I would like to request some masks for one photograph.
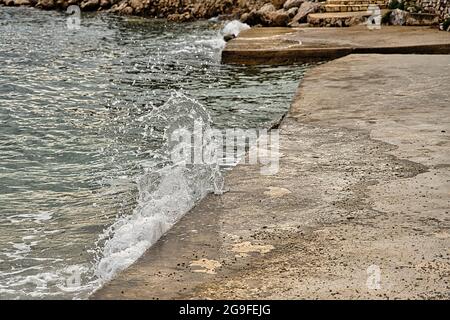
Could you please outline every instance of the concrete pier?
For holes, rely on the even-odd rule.
[[[403,55],[353,54],[310,69],[301,84],[288,114],[281,124],[280,141],[280,169],[276,175],[262,176],[257,165],[239,165],[227,175],[227,184],[230,191],[221,196],[210,195],[185,216],[136,263],[92,295],[91,299],[195,299],[200,298],[217,299],[330,299],[359,298],[376,299],[449,298],[450,264],[450,55]]]
[[[450,54],[450,38],[449,34],[430,27],[418,27],[384,26],[379,30],[371,30],[364,26],[346,28],[253,28],[242,32],[239,37],[229,42],[222,53],[222,59],[224,63],[252,65],[257,64],[285,64],[324,61],[335,59],[353,53],[404,54]]]

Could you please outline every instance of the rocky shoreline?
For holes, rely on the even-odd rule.
[[[217,17],[224,19],[239,19],[246,24],[276,27],[283,27],[306,18],[307,14],[320,11],[324,2],[299,0],[203,0],[0,0],[0,5],[11,6],[30,6],[45,10],[60,10],[64,11],[71,5],[78,5],[82,12],[105,11],[113,13],[158,18],[165,18],[171,21],[184,22]]]
[[[0,5],[13,6],[30,6],[45,10],[65,10],[71,5],[78,5],[83,12],[104,11],[128,15],[133,15],[157,18],[166,18],[178,21],[189,21],[199,19],[207,19],[222,15],[238,17],[245,12],[249,12],[254,9],[261,7],[268,1],[264,0],[165,0],[0,0]],[[273,1],[277,3],[283,1]]]
[[[155,18],[165,18],[171,21],[182,22],[214,18],[226,20],[237,19],[251,26],[280,27],[292,26],[290,27],[307,26],[309,21],[311,26],[348,26],[362,23],[363,19],[354,18],[340,23],[313,23],[308,15],[314,13],[329,13],[329,5],[327,1],[314,0],[310,1],[304,0],[0,0],[0,5],[13,6],[30,6],[45,10],[65,10],[72,5],[78,5],[82,12],[104,11],[118,14],[139,16]],[[403,24],[412,19],[414,23],[408,25],[435,25],[440,21],[449,20],[447,11],[450,11],[450,0],[404,0],[400,2],[396,0],[386,0],[383,7],[395,8],[395,12],[387,12],[396,19],[386,19],[388,24]],[[432,16],[430,22],[423,21],[423,15]],[[419,18],[409,16],[419,14]],[[397,7],[392,7],[393,3],[397,3]]]

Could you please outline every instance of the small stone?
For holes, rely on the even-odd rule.
[[[224,41],[228,42],[229,41],[237,37],[233,34],[228,34],[224,36]]]
[[[288,8],[287,13],[290,19],[292,19],[297,13],[299,8],[297,7],[293,7],[289,9]]]
[[[266,17],[266,22],[268,26],[275,27],[282,27],[287,26],[287,25],[289,21],[289,17],[286,11],[285,11],[281,9],[279,10],[274,12],[270,12]]]
[[[172,14],[167,17],[167,18],[169,21],[178,22],[183,22],[192,21],[193,19],[193,17],[190,12],[185,12],[181,14]]]
[[[45,10],[49,10],[54,9],[55,5],[55,4],[54,0],[39,0],[36,6],[37,7]]]
[[[14,0],[14,5],[17,6],[27,6],[31,5],[31,2],[28,0]]]
[[[130,0],[129,4],[132,9],[133,7],[134,13],[138,14],[142,12],[144,8],[144,4],[142,0]]]

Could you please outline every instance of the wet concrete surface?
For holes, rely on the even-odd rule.
[[[258,64],[290,64],[294,62],[301,63],[315,61],[327,61],[353,53],[404,54],[450,54],[450,37],[448,33],[429,27],[382,26],[379,30],[370,30],[365,25],[346,28],[254,28],[241,32],[237,38],[228,42],[222,53],[222,61],[226,63],[251,65]]]
[[[210,195],[186,215],[139,260],[115,279],[93,294],[92,299],[416,299],[448,299],[450,291],[450,215],[450,55],[366,55],[352,55],[311,68],[301,83],[289,113],[281,123],[279,171],[275,175],[263,176],[258,165],[239,165],[227,175],[228,192],[220,196]]]

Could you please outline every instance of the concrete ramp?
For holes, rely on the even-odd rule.
[[[238,38],[229,41],[222,53],[222,63],[254,65],[259,64],[281,64],[300,63],[330,60],[354,53],[405,54],[450,54],[450,36],[448,32],[439,31],[435,28],[424,27],[383,26],[378,30],[369,30],[365,25],[347,28],[252,28],[241,33]]]

